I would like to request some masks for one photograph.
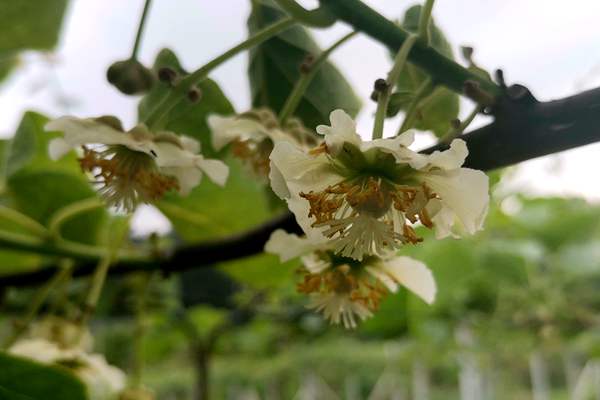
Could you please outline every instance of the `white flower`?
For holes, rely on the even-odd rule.
[[[233,154],[250,166],[253,171],[260,177],[266,177],[269,173],[269,156],[273,148],[274,143],[280,141],[288,141],[300,147],[307,147],[316,145],[316,137],[308,131],[304,127],[297,119],[291,119],[281,127],[276,116],[269,109],[257,109],[239,115],[229,116],[209,115],[208,124],[212,134],[212,143],[215,150],[220,150],[230,143],[232,145],[231,149]]]
[[[468,153],[465,142],[459,139],[454,140],[448,150],[427,155],[415,152],[407,148],[413,141],[413,132],[407,132],[397,137],[363,142],[356,132],[354,121],[341,109],[331,113],[331,126],[318,126],[317,131],[325,136],[322,145],[310,151],[306,151],[290,142],[277,142],[271,154],[271,186],[279,197],[286,200],[301,227],[312,240],[330,243],[336,254],[360,260],[366,255],[381,255],[406,243],[417,243],[422,240],[416,234],[413,227],[419,222],[430,229],[435,226],[437,238],[464,233],[472,234],[481,229],[488,207],[488,178],[483,172],[461,167]]]
[[[395,292],[402,286],[413,292],[430,305],[435,300],[436,286],[432,273],[423,263],[405,256],[399,256],[389,253],[383,258],[375,256],[366,257],[361,261],[337,255],[333,252],[330,244],[319,243],[307,237],[303,238],[277,229],[271,236],[265,247],[265,251],[278,255],[283,262],[299,256],[306,271],[303,281],[298,286],[298,291],[310,295],[311,300],[308,306],[322,313],[331,323],[338,324],[342,323],[347,328],[356,328],[357,319],[363,320],[372,316],[377,309],[382,298],[389,292]]]
[[[100,187],[99,192],[109,204],[128,211],[133,211],[137,204],[155,201],[171,190],[178,190],[182,195],[186,195],[200,183],[203,173],[216,183],[223,186],[227,178],[228,168],[224,163],[218,160],[205,159],[199,152],[200,148],[199,143],[193,139],[170,132],[151,133],[144,124],[139,124],[128,132],[124,132],[118,119],[110,117],[83,119],[72,117],[61,117],[46,124],[45,130],[64,132],[64,137],[53,139],[49,145],[50,157],[57,160],[73,148],[83,147],[84,151],[83,157],[79,159],[81,167],[84,171],[93,173]]]
[[[27,358],[46,364],[59,365],[68,369],[85,383],[91,400],[104,400],[115,399],[119,392],[125,388],[126,380],[125,374],[119,369],[108,364],[103,356],[99,354],[89,354],[79,348],[61,348],[56,343],[40,338],[20,340],[7,350],[11,354]]]

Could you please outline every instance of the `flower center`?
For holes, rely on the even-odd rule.
[[[167,191],[179,189],[177,178],[161,174],[152,156],[142,152],[138,152],[121,145],[116,145],[99,152],[84,147],[84,156],[78,160],[82,170],[93,174],[96,179],[95,183],[100,185],[99,192],[107,203],[128,212],[133,211],[138,204],[156,201],[164,196]]]
[[[362,266],[353,260],[347,259],[348,263],[343,263],[343,259],[334,255],[321,254],[316,256],[326,259],[330,266],[322,272],[316,273],[307,272],[304,276],[303,281],[297,285],[297,292],[307,294],[317,294],[326,295],[330,294],[343,295],[348,297],[350,301],[357,303],[372,311],[376,311],[381,301],[387,294],[387,290],[382,284],[363,272]]]
[[[241,140],[237,139],[233,141],[231,149],[234,156],[241,160],[249,166],[255,174],[261,177],[266,177],[269,175],[270,167],[270,163],[269,156],[273,148],[273,145],[271,141],[266,139],[259,142],[251,140]]]
[[[326,188],[319,192],[300,192],[300,196],[309,202],[309,218],[314,218],[313,227],[324,227],[322,234],[333,240],[335,252],[343,256],[361,260],[365,254],[380,254],[407,243],[415,244],[421,241],[410,224],[419,222],[431,229],[433,224],[426,208],[428,201],[438,197],[424,183],[419,186],[401,185],[379,177],[370,176],[368,177],[342,182]]]

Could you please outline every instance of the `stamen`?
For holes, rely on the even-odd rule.
[[[178,190],[179,186],[176,178],[164,175],[160,173],[153,159],[145,153],[132,151],[122,146],[112,146],[101,152],[94,151],[84,147],[84,155],[79,160],[80,167],[85,172],[92,173],[95,179],[93,183],[100,185],[99,192],[107,203],[129,212],[133,211],[139,203],[152,202],[161,199],[169,190]]]
[[[433,228],[433,223],[425,208],[430,199],[438,198],[425,184],[418,186],[397,185],[381,178],[369,177],[358,180],[343,182],[327,187],[319,192],[299,192],[300,196],[309,202],[308,218],[314,218],[313,227],[323,229],[321,234],[331,239],[335,252],[341,255],[361,260],[365,253],[381,255],[387,251],[398,248],[402,244],[415,244],[422,241],[411,226],[420,222],[428,228]]]

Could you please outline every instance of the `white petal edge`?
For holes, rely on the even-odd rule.
[[[66,154],[74,148],[68,144],[63,138],[55,138],[50,141],[48,147],[48,152],[51,159],[55,161],[61,158]]]
[[[388,260],[382,261],[382,265],[380,268],[384,269],[394,280],[414,293],[428,304],[432,304],[435,300],[437,288],[433,275],[428,267],[424,263],[406,256],[399,256]]]
[[[291,234],[281,229],[278,229],[273,232],[265,245],[264,250],[269,253],[278,255],[281,261],[285,262],[308,253],[315,249],[315,245],[308,239],[294,234]]]
[[[229,173],[229,168],[226,164],[219,160],[211,159],[205,159],[201,156],[197,156],[196,164],[211,180],[220,186],[225,186]]]
[[[464,227],[466,233],[473,234],[482,229],[484,220],[489,206],[489,180],[486,174],[481,171],[467,168],[462,168],[449,171],[435,171],[419,174],[418,178],[427,183],[432,190],[440,196],[443,207],[448,207],[453,211]]]

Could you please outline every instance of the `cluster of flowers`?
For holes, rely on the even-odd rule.
[[[435,300],[436,284],[430,271],[422,262],[396,254],[402,245],[422,242],[415,228],[421,225],[434,230],[437,238],[472,234],[481,229],[488,207],[488,178],[483,172],[461,167],[468,154],[465,142],[459,139],[453,141],[448,150],[425,155],[409,149],[414,139],[413,131],[392,138],[363,141],[356,131],[355,121],[342,110],[333,111],[330,116],[331,126],[317,126],[317,134],[303,127],[299,121],[292,120],[282,125],[270,110],[259,109],[235,116],[225,117],[213,115],[209,119],[214,148],[219,150],[229,144],[233,154],[243,160],[259,178],[270,181],[273,192],[286,203],[306,235],[301,237],[276,230],[266,245],[266,251],[279,255],[283,262],[300,256],[304,267],[304,277],[297,290],[311,296],[310,307],[322,312],[331,322],[351,328],[372,315],[385,295],[403,285],[429,304]],[[219,185],[224,185],[228,174],[227,166],[220,161],[205,159],[199,152],[201,147],[195,140],[169,132],[152,133],[142,123],[126,133],[115,118],[80,119],[64,117],[48,123],[47,130],[64,131],[64,138],[54,139],[50,144],[51,157],[58,158],[73,148],[83,146],[83,155],[79,160],[83,170],[93,174],[100,191],[109,204],[131,211],[141,202],[153,202],[170,190],[178,190],[184,195],[200,182],[203,172]]]

